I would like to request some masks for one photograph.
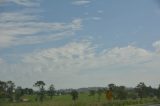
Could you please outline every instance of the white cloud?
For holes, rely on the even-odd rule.
[[[42,20],[40,16],[36,15],[41,10],[34,7],[41,1],[39,0],[1,0],[0,3],[0,4],[7,3],[15,3],[19,5],[28,6],[33,6],[33,7],[29,9],[27,8],[23,8],[22,10],[18,10],[10,12],[1,12],[0,15],[0,48],[3,48],[16,45],[29,44],[43,43],[45,42],[57,40],[74,35],[76,31],[81,29],[82,27],[82,19],[79,18],[71,20],[71,21],[66,23],[64,22],[47,22]]]
[[[150,52],[143,49],[132,46],[129,45],[129,46],[121,48],[115,47],[117,48],[114,48],[107,52],[105,56],[106,56],[106,59],[112,60],[108,63],[113,63],[124,64],[122,63],[128,64],[132,63],[135,64],[133,63],[143,62],[151,58],[152,54],[151,52],[150,54]]]
[[[103,10],[98,10],[97,12],[100,14],[104,13],[103,12]]]
[[[34,6],[35,6],[39,5],[38,1],[40,0],[1,0],[0,3],[0,4],[3,3],[14,3],[18,5],[21,5],[29,7]]]
[[[33,15],[29,15],[28,13],[28,15],[20,11],[21,12],[6,12],[0,13],[0,23],[14,22],[24,22],[25,20],[25,22],[29,21],[33,21],[37,20],[37,17]]]
[[[54,67],[58,67],[63,70],[68,70],[68,71],[74,68],[81,67],[89,60],[93,58],[91,57],[94,57],[94,52],[92,47],[90,47],[90,43],[85,41],[82,42],[84,43],[78,43],[74,42],[66,45],[64,47],[54,48],[48,49],[43,51],[39,51],[38,55],[37,52],[32,54],[25,57],[24,62],[30,63],[35,64],[33,63],[37,64],[37,62],[41,64],[42,66],[41,62],[45,63],[45,62],[47,63],[42,65],[49,65],[47,61],[49,60],[52,66]]]
[[[91,3],[91,1],[87,0],[76,0],[71,3],[74,5],[78,5],[79,6]]]
[[[95,20],[101,20],[101,17],[93,17],[90,19]]]
[[[7,64],[6,66],[0,66],[3,71],[0,77],[3,79],[11,78],[17,82],[18,84],[23,85],[23,81],[28,81],[29,80],[28,84],[30,84],[37,80],[43,80],[47,83],[53,83],[59,88],[75,87],[90,86],[104,86],[109,83],[114,82],[120,84],[125,84],[129,86],[137,83],[141,81],[146,81],[154,86],[156,85],[155,80],[159,83],[159,74],[154,75],[150,73],[158,73],[160,59],[160,55],[154,53],[141,48],[136,47],[132,46],[120,47],[116,47],[109,50],[104,50],[105,52],[99,51],[101,52],[96,53],[97,47],[93,45],[88,41],[82,41],[80,42],[72,42],[60,47],[52,48],[36,51],[32,53],[25,55],[21,63],[11,65]],[[22,81],[15,80],[17,77],[22,79]],[[6,73],[13,73],[7,77]]]
[[[82,20],[78,18],[73,20],[69,23],[51,22],[44,22],[39,20],[38,16],[31,14],[33,13],[28,13],[21,11],[19,12],[10,12],[0,13],[0,38],[1,36],[0,43],[0,47],[5,47],[13,45],[28,44],[41,43],[53,40],[56,40],[70,35],[74,35],[75,31],[80,30],[82,26]],[[44,33],[43,35],[39,35],[40,33]]]
[[[94,68],[99,68],[109,66],[110,68],[110,65],[119,65],[117,64],[123,65],[127,65],[134,64],[147,61],[150,60],[150,59],[152,55],[151,53],[143,49],[134,47],[133,46],[129,46],[121,48],[116,47],[106,52],[102,52],[98,53],[95,52],[95,46],[92,46],[90,42],[85,41],[81,42],[78,42],[80,43],[75,42],[68,44],[62,47],[57,48],[53,48],[41,51],[36,52],[25,57],[24,61],[23,62],[34,64],[40,63],[41,65],[39,66],[44,66],[48,67],[48,61],[47,63],[48,59],[50,64],[55,67],[58,67],[62,70],[60,71],[69,70],[72,72],[71,70],[74,69],[73,73],[83,69],[85,65],[85,69]],[[42,65],[41,63],[42,61]]]
[[[103,18],[94,16],[92,17],[88,17],[84,18],[84,20],[89,21],[99,21]]]
[[[153,43],[153,47],[155,47],[156,51],[159,52],[160,52],[160,41],[157,41]]]

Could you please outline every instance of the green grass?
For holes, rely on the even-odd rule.
[[[25,95],[24,98],[27,98],[31,101],[27,102],[11,103],[4,103],[2,104],[1,102],[0,106],[130,106],[128,105],[133,106],[144,106],[140,104],[155,104],[160,103],[159,100],[150,98],[145,99],[141,100],[113,100],[112,102],[108,102],[105,97],[105,95],[103,95],[102,94],[101,99],[102,100],[98,101],[98,97],[97,95],[93,96],[88,96],[88,93],[82,93],[78,95],[80,96],[79,97],[75,104],[76,105],[73,105],[74,101],[73,103],[71,96],[68,94],[69,95],[54,96],[52,100],[50,100],[50,98],[46,96],[44,102],[40,103],[42,102],[37,102],[35,101],[36,95],[32,96],[29,96]]]

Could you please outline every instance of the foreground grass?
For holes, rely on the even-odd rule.
[[[38,103],[40,102],[35,102],[21,103],[5,103],[0,106],[130,106],[128,105],[133,106],[144,106],[146,105],[139,104],[131,105],[131,103],[121,102],[116,102],[118,101],[110,103],[106,102],[93,102],[91,103],[87,102],[89,103],[81,102],[77,102],[74,104],[71,102],[59,102],[47,101],[49,102]],[[154,103],[144,103],[147,104],[156,104]]]
[[[44,101],[45,102],[36,102],[35,99],[36,96],[27,96],[24,98],[29,98],[30,100],[30,102],[26,102],[12,103],[1,103],[0,106],[143,106],[143,104],[156,104],[160,103],[160,101],[158,99],[146,98],[148,99],[138,100],[115,100],[111,102],[108,102],[105,97],[105,95],[102,95],[100,100],[99,102],[98,97],[97,95],[93,96],[88,96],[88,94],[86,93],[82,93],[79,96],[79,98],[74,105],[74,102],[72,100],[70,95],[55,96],[51,101],[49,97],[46,97]]]

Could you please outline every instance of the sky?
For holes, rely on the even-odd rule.
[[[54,84],[56,89],[69,88],[75,88],[99,86],[104,87],[111,83],[118,85],[124,85],[130,87],[134,87],[140,82],[145,82],[146,85],[150,85],[156,88],[160,83],[160,8],[160,0],[0,0],[0,80],[6,81],[10,80],[14,81],[17,86],[28,87],[33,87],[33,84],[39,80],[45,81],[46,85]]]

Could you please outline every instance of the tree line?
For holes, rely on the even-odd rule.
[[[13,81],[0,81],[0,99],[5,98],[7,98],[9,102],[14,102],[12,101],[18,102],[22,101],[23,94],[24,95],[36,95],[35,101],[38,101],[43,102],[45,97],[45,96],[49,96],[51,100],[54,96],[59,95],[61,95],[70,94],[72,98],[73,101],[76,101],[80,92],[79,91],[75,89],[71,89],[69,92],[64,90],[65,91],[55,90],[55,88],[53,84],[51,84],[46,90],[45,87],[46,85],[44,81],[38,81],[33,84],[33,88],[34,87],[38,88],[38,91],[36,91],[31,88],[23,88],[19,86],[16,87]],[[119,86],[114,84],[110,84],[106,87],[97,89],[98,90],[89,90],[89,95],[87,96],[93,96],[98,95],[98,101],[102,100],[101,99],[101,96],[105,94],[107,100],[108,99],[120,100],[131,99],[141,99],[150,97],[160,99],[160,84],[158,88],[154,88],[150,86],[148,86],[143,82],[139,82],[136,87],[132,88],[128,88],[124,86]],[[112,97],[108,97],[108,92],[112,93],[109,95]]]
[[[42,102],[45,96],[45,94],[49,94],[47,95],[50,96],[51,100],[52,98],[55,93],[55,89],[53,84],[50,85],[48,89],[49,90],[45,90],[44,85],[45,87],[45,83],[42,81],[38,81],[32,86],[35,87],[39,88],[39,90],[37,91],[35,91],[31,88],[22,88],[21,86],[17,86],[17,88],[14,83],[15,82],[10,81],[4,82],[6,81],[0,81],[0,99],[3,98],[7,98],[10,102],[14,101],[18,102],[23,100],[22,99],[21,97],[25,95],[37,95],[36,99],[34,100],[36,101],[40,101]]]

